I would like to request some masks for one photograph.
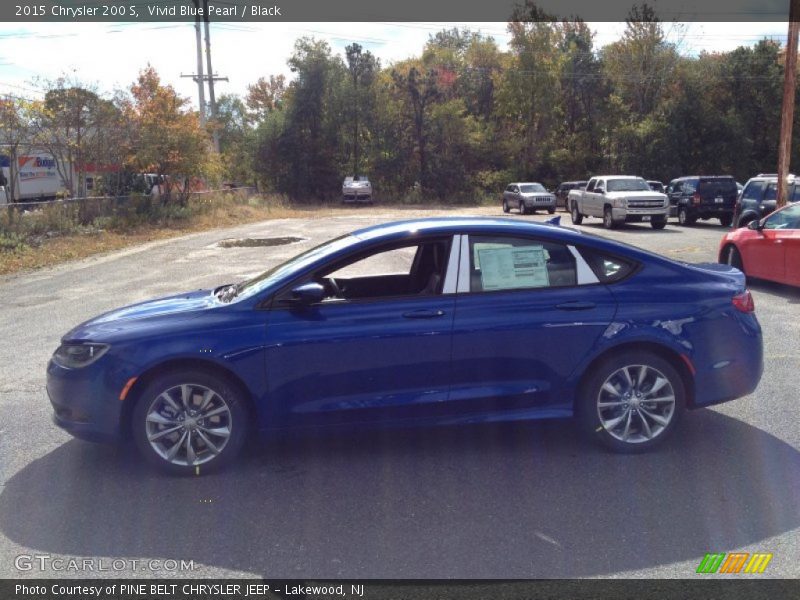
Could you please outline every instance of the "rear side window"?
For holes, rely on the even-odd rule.
[[[565,245],[531,239],[502,236],[470,236],[470,291],[474,292],[571,286],[577,284],[577,271],[575,258]]]
[[[680,189],[683,194],[692,195],[697,191],[697,183],[698,183],[696,179],[690,179],[683,181],[680,185]]]
[[[800,200],[800,184],[794,184],[792,187],[792,192],[790,197],[790,201],[792,202],[796,202]]]
[[[776,183],[770,183],[767,188],[764,196],[764,200],[775,200],[777,197],[777,187]]]
[[[635,270],[637,265],[632,261],[591,249],[583,248],[578,248],[581,254],[598,279],[602,283],[612,283],[621,280],[630,274]]]

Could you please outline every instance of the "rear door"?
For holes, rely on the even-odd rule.
[[[538,409],[565,412],[572,409],[564,404],[566,382],[576,365],[590,350],[612,320],[616,310],[616,302],[605,286],[601,284],[577,250],[566,245],[540,238],[502,235],[463,235],[453,338],[452,377],[450,403],[466,412],[485,412],[490,419],[490,412]]]

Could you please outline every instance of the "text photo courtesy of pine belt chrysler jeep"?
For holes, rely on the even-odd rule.
[[[584,190],[571,190],[568,196],[572,222],[579,225],[585,217],[598,217],[603,219],[603,225],[610,229],[627,222],[649,222],[654,229],[663,229],[666,225],[669,207],[668,198],[664,193],[652,191],[648,183],[643,178],[634,176],[600,176],[591,178]]]

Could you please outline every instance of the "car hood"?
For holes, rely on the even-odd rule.
[[[554,195],[549,192],[544,191],[542,192],[526,192],[519,194],[525,197],[530,197],[543,196],[554,197]]]
[[[659,192],[641,190],[643,191],[619,191],[607,192],[606,196],[622,198],[633,197],[651,199],[658,199],[662,200],[666,198],[666,194]]]
[[[192,292],[155,299],[119,308],[100,315],[77,326],[63,337],[64,341],[73,341],[94,339],[126,330],[133,325],[140,326],[149,321],[161,321],[166,318],[173,320],[184,320],[196,317],[204,310],[219,304],[211,290],[198,290]]]

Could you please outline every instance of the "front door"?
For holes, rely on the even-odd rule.
[[[324,283],[330,294],[324,301],[308,306],[283,305],[280,293],[274,300],[267,330],[266,364],[268,388],[264,401],[268,407],[262,427],[268,428],[274,425],[318,425],[399,420],[434,416],[444,410],[448,400],[452,327],[456,296],[444,290],[451,239],[438,238],[400,247],[374,249],[330,270],[317,272],[307,279]]]

